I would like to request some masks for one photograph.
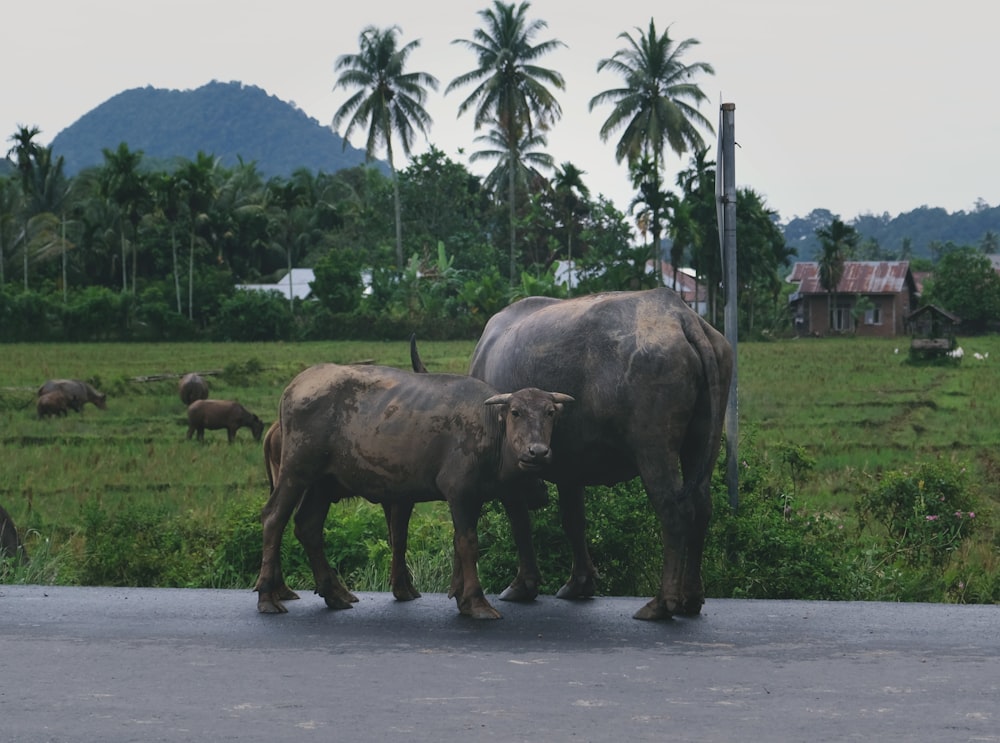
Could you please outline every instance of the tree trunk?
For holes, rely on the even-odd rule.
[[[175,282],[176,304],[178,314],[182,314],[181,293],[179,279],[179,269],[177,255],[176,233],[173,225],[171,225],[171,236],[172,256],[173,270]]]
[[[394,205],[395,229],[396,251],[397,271],[402,272],[404,264],[402,241],[401,210],[401,201],[398,174],[394,165],[393,152],[391,144],[391,140],[387,137],[387,155],[393,183]]]
[[[123,293],[126,293],[128,289],[127,274],[127,262],[126,239],[123,225],[120,230],[121,254],[122,265],[121,269],[122,271]]]
[[[516,236],[515,203],[516,188],[515,167],[515,153],[512,147],[510,154],[510,158],[508,166],[509,170],[509,186],[510,230],[510,263],[509,267],[510,275],[510,282],[511,286],[515,286],[516,266]]]
[[[188,312],[189,320],[193,321],[193,258],[195,239],[194,229],[192,229],[190,236],[188,278]]]

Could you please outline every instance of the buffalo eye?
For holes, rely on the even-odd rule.
[[[511,409],[511,413],[512,417],[517,418],[521,415],[519,410],[517,409]]]

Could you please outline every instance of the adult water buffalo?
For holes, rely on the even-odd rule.
[[[676,614],[697,614],[705,601],[700,566],[711,509],[710,479],[719,451],[733,366],[732,348],[725,338],[666,287],[646,291],[608,293],[563,300],[533,297],[514,303],[490,319],[474,351],[469,373],[503,392],[530,385],[563,391],[577,400],[555,432],[552,443],[554,459],[542,476],[557,485],[562,522],[573,552],[572,574],[556,595],[565,598],[593,596],[597,575],[585,545],[584,485],[609,485],[639,476],[661,524],[663,563],[660,592],[634,615],[639,619],[664,619]],[[537,595],[540,576],[531,548],[530,520],[523,499],[504,500],[519,553],[519,573],[500,598],[508,600],[531,600]]]
[[[195,373],[188,373],[183,376],[179,383],[179,395],[181,400],[186,406],[197,400],[203,400],[209,398],[209,390],[206,381],[199,375]]]
[[[65,416],[68,415],[68,410],[69,404],[65,394],[59,390],[53,390],[53,391],[42,394],[37,398],[36,409],[38,418]]]
[[[69,407],[77,412],[82,412],[83,406],[88,402],[103,410],[106,409],[106,395],[99,392],[87,382],[70,379],[53,379],[45,382],[38,390],[38,396],[58,390],[65,395]]]
[[[499,618],[499,613],[487,602],[477,574],[478,543],[477,523],[484,501],[502,496],[514,500],[520,479],[537,479],[536,471],[551,460],[550,440],[555,420],[569,397],[532,388],[501,395],[482,381],[460,375],[411,373],[388,367],[324,364],[304,370],[285,388],[280,405],[280,427],[269,434],[281,438],[280,455],[266,454],[268,466],[278,471],[271,494],[262,512],[263,538],[262,568],[256,585],[259,612],[282,613],[281,597],[290,591],[284,583],[280,561],[281,538],[290,516],[295,512],[295,534],[305,549],[316,580],[316,589],[330,609],[350,608],[355,599],[325,557],[322,528],[331,503],[355,495],[398,510],[400,522],[390,522],[395,560],[414,503],[439,500],[448,502],[453,521],[455,558],[449,595],[456,599],[460,613],[477,618]]]
[[[191,439],[193,434],[197,431],[197,440],[203,440],[205,430],[227,429],[229,443],[234,441],[239,428],[245,427],[250,429],[255,440],[260,441],[264,426],[260,418],[235,401],[206,399],[208,400],[196,400],[189,405],[187,411],[188,424],[187,439]]]

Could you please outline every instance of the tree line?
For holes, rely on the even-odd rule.
[[[546,131],[561,115],[557,94],[564,86],[561,74],[542,65],[544,56],[563,44],[556,39],[536,40],[547,24],[528,15],[530,4],[493,1],[470,38],[455,40],[473,52],[477,66],[448,83],[447,90],[465,90],[457,115],[471,113],[481,146],[468,161],[493,161],[494,169],[482,179],[432,146],[425,155],[411,156],[416,135],[426,135],[432,121],[422,106],[428,90],[439,86],[435,76],[408,68],[409,56],[420,42],[402,43],[399,27],[362,29],[357,52],[338,57],[336,89],[348,92],[333,124],[366,134],[366,156],[387,155],[389,176],[370,166],[325,173],[301,169],[288,176],[263,177],[252,162],[225,167],[210,153],[153,166],[125,143],[103,151],[104,163],[67,178],[60,155],[36,143],[38,128],[21,126],[10,138],[13,175],[0,179],[0,338],[150,338],[349,335],[366,330],[405,336],[405,326],[424,324],[440,334],[473,335],[488,316],[518,296],[642,288],[672,281],[648,268],[663,259],[693,268],[706,288],[712,321],[720,317],[721,264],[716,223],[715,171],[702,135],[713,128],[697,107],[706,100],[697,79],[714,71],[708,63],[683,61],[698,40],[674,40],[654,24],[618,35],[624,46],[597,66],[621,77],[621,84],[592,98],[591,107],[612,107],[599,133],[604,141],[617,137],[615,156],[631,173],[636,195],[625,213],[588,191],[581,171],[570,162],[556,164],[546,150]],[[751,188],[738,192],[741,324],[750,332],[785,321],[781,273],[795,253],[785,245],[775,214]],[[247,296],[236,285],[270,279],[298,265],[315,268],[314,303],[282,302],[275,296]],[[666,174],[667,152],[691,158],[670,188]],[[555,281],[557,262],[575,266],[568,284]]]

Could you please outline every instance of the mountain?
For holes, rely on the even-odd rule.
[[[300,167],[328,173],[364,164],[365,152],[344,143],[340,136],[294,106],[257,87],[236,82],[224,83],[214,81],[194,90],[167,90],[150,87],[130,89],[116,95],[87,113],[56,136],[51,144],[54,154],[64,156],[66,175],[74,175],[84,168],[104,164],[102,149],[116,150],[122,141],[133,151],[143,150],[144,158],[155,164],[167,163],[177,157],[194,160],[199,151],[219,157],[223,165],[233,168],[241,159],[247,163],[254,162],[264,176],[287,176]]]

